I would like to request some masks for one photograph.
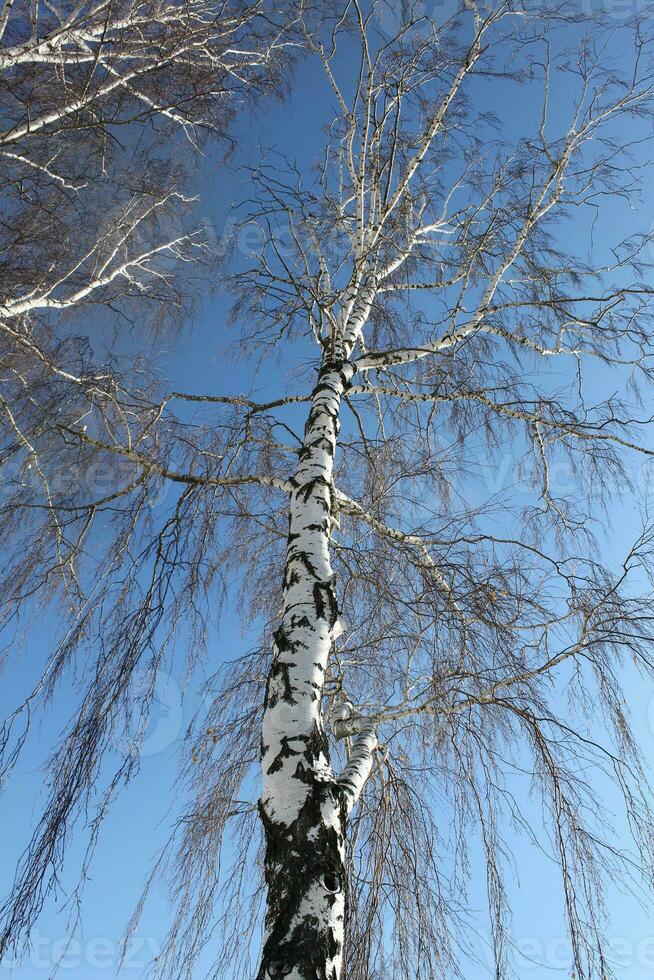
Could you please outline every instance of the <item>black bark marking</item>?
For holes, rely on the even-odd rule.
[[[338,606],[333,581],[333,579],[327,582],[315,582],[313,589],[313,595],[316,612],[317,617],[328,622],[331,628],[336,622],[338,617]]]
[[[292,626],[299,628],[312,628],[312,624],[307,616],[303,615],[297,619],[293,618],[292,621]]]
[[[303,486],[298,489],[298,496],[302,497],[304,503],[308,503],[309,499],[316,488],[321,485],[330,489],[330,483],[323,475],[318,475],[305,483]]]
[[[291,562],[298,562],[303,565],[312,578],[316,578],[316,569],[306,553],[302,551],[295,551],[291,554],[289,554],[287,562],[287,570],[289,570]],[[295,584],[300,580],[298,571],[290,571],[286,581],[290,584]]]
[[[290,643],[284,630],[280,627],[275,631],[274,638],[278,654],[273,660],[266,684],[265,703],[266,708],[273,707],[279,702],[280,698],[288,703],[295,703],[293,696],[293,688],[290,681],[289,668],[296,665],[291,661],[281,659],[280,654],[292,652],[296,645]],[[271,688],[275,682],[281,680],[283,693],[279,694],[271,694]]]
[[[302,741],[301,737],[290,739],[284,735],[280,740],[282,747],[267,770],[269,774],[280,770],[283,766],[284,760],[293,756],[300,756],[304,754],[304,748],[300,750],[294,749],[290,746],[290,741]]]
[[[339,808],[343,833],[345,829],[346,814],[344,797],[336,782],[317,779],[314,769],[306,768],[297,777],[312,787],[311,791],[295,822],[289,825],[269,819],[264,808],[259,807],[267,844],[266,879],[268,887],[268,905],[267,922],[271,931],[264,945],[261,967],[256,980],[265,980],[266,976],[282,979],[296,969],[306,980],[334,980],[335,971],[327,972],[326,964],[341,952],[341,944],[333,929],[317,916],[310,914],[298,916],[303,899],[309,894],[322,896],[326,909],[332,908],[338,897],[345,889],[346,874],[340,854],[343,834],[322,823],[322,806],[331,798]],[[324,741],[324,735],[315,732],[315,748]],[[312,754],[308,743],[307,755]]]
[[[274,640],[277,650],[281,653],[287,652],[293,650],[293,645],[289,639],[284,629],[281,625],[274,633]]]
[[[314,530],[319,532],[326,533],[329,526],[329,521],[326,517],[325,520],[319,524],[315,523],[307,525],[305,530]]]
[[[325,603],[322,594],[322,587],[320,583],[315,583],[313,589],[314,603],[317,617],[320,619],[325,619]]]
[[[321,448],[333,458],[335,450],[333,436],[325,434],[320,436],[313,441],[305,444],[298,454],[299,459],[303,461],[312,455],[314,451]]]

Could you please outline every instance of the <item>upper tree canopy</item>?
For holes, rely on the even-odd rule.
[[[335,468],[331,544],[340,616],[322,709],[339,737],[373,720],[380,740],[370,779],[352,819],[348,977],[454,976],[459,968],[469,839],[482,841],[498,977],[506,974],[510,837],[518,829],[557,860],[578,977],[606,977],[601,895],[607,876],[640,882],[651,877],[652,803],[624,701],[625,663],[652,673],[651,525],[626,544],[617,567],[603,559],[607,505],[617,483],[627,484],[631,455],[652,455],[645,398],[652,378],[651,237],[641,195],[647,184],[654,84],[649,25],[580,15],[578,4],[470,0],[434,19],[418,3],[390,12],[384,3],[344,3],[335,14],[295,20],[293,42],[305,47],[304,73],[324,86],[313,97],[326,122],[324,140],[293,158],[282,144],[247,162],[247,192],[239,214],[261,230],[258,254],[234,254],[224,271],[235,299],[233,325],[216,334],[216,344],[238,348],[242,372],[266,365],[271,396],[264,404],[245,392],[181,393],[118,348],[101,364],[77,315],[74,334],[59,312],[100,301],[120,316],[135,316],[144,298],[171,302],[202,239],[192,231],[159,241],[152,208],[192,208],[175,173],[173,190],[130,188],[129,206],[105,233],[91,227],[79,258],[58,254],[44,277],[34,276],[57,233],[48,207],[28,201],[32,223],[44,212],[44,231],[25,231],[28,274],[3,302],[3,597],[8,621],[55,594],[65,596],[66,629],[42,681],[4,728],[4,764],[9,771],[22,744],[25,718],[36,702],[77,665],[83,678],[79,708],[52,760],[51,795],[6,907],[7,940],[19,939],[35,918],[61,858],[66,831],[89,801],[102,810],[136,760],[107,776],[102,757],[129,701],[134,671],[145,669],[152,684],[139,709],[147,716],[156,678],[181,628],[194,662],[210,613],[238,588],[245,616],[261,628],[261,648],[224,668],[209,736],[188,773],[192,799],[178,835],[177,916],[161,975],[183,975],[207,934],[216,901],[226,924],[258,912],[258,873],[252,852],[263,686],[280,595],[290,483],[320,362],[348,366]],[[608,776],[617,788],[633,839],[625,851],[597,797]],[[222,894],[213,879],[223,833],[234,830],[235,857]],[[526,770],[543,804],[540,827],[513,777]],[[96,496],[84,474],[107,467],[114,483]],[[509,448],[519,467],[503,485],[492,479]],[[216,969],[233,975],[240,953],[228,944]],[[162,115],[185,130],[190,124],[173,98]],[[618,207],[630,216],[626,234],[612,232]],[[564,466],[569,478],[563,493],[552,475]],[[51,195],[74,178],[54,176]],[[80,478],[61,485],[61,465]],[[136,232],[141,221],[149,229],[146,248]],[[161,484],[176,488],[161,506]],[[516,495],[518,477],[531,491]]]

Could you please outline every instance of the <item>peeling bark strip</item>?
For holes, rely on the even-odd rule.
[[[329,550],[329,529],[333,506],[333,463],[338,436],[340,399],[354,371],[349,364],[324,359],[314,392],[290,500],[289,531],[284,579],[282,619],[275,636],[272,664],[266,691],[262,746],[263,790],[260,808],[266,839],[265,873],[268,890],[265,943],[258,980],[340,980],[345,912],[344,836],[351,795],[333,775],[321,714],[323,683],[338,613]]]

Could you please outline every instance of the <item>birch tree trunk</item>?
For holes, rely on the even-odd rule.
[[[329,548],[334,492],[332,472],[339,427],[340,400],[353,368],[342,360],[325,355],[313,395],[290,502],[288,543],[284,575],[282,621],[275,634],[272,664],[267,685],[262,743],[263,791],[260,807],[266,838],[265,876],[268,889],[265,942],[258,980],[286,977],[295,980],[337,980],[340,976],[345,913],[344,839],[349,789],[333,776],[321,713],[323,684],[338,612]]]

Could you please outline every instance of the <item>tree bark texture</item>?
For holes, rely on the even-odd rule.
[[[265,941],[258,980],[340,980],[346,906],[344,863],[345,827],[353,788],[336,779],[330,765],[329,748],[321,714],[323,684],[339,612],[329,551],[330,527],[334,506],[333,465],[338,435],[340,402],[353,370],[349,364],[324,358],[315,387],[291,497],[281,622],[275,634],[272,664],[267,684],[262,743],[263,791],[260,806],[266,841],[265,873],[268,892]]]

